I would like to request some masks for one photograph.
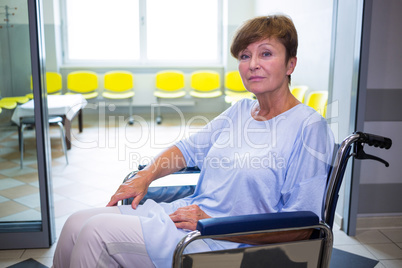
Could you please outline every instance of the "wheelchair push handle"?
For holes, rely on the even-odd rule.
[[[363,149],[363,144],[366,144],[370,146],[378,147],[382,149],[389,149],[392,145],[392,140],[388,138],[372,134],[360,132],[356,132],[356,133],[359,137],[357,141],[356,140],[356,145],[354,151],[355,158],[358,159],[364,160],[365,159],[369,159],[381,162],[382,163],[387,167],[390,166],[388,162],[376,156],[368,154],[365,153]]]
[[[386,137],[376,135],[367,133],[360,132],[356,132],[357,135],[358,133],[360,137],[359,140],[360,142],[365,143],[370,146],[378,147],[382,149],[389,149],[392,145],[392,140]]]

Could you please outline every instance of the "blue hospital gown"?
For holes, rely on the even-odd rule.
[[[170,267],[175,246],[187,232],[176,228],[168,215],[180,207],[196,204],[211,217],[216,217],[274,212],[309,210],[320,216],[327,175],[331,162],[334,143],[333,135],[327,124],[326,120],[311,108],[302,103],[270,120],[264,121],[255,121],[251,115],[251,109],[256,101],[247,99],[238,102],[213,120],[198,132],[176,144],[182,153],[188,166],[197,166],[201,168],[199,180],[193,195],[170,203],[162,203],[158,204],[150,199],[134,211],[129,205],[120,207],[123,214],[140,216],[146,247],[149,255],[157,267]],[[240,247],[244,245],[229,242],[209,240],[194,243],[190,251],[201,251]]]

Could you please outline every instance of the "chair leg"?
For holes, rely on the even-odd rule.
[[[129,109],[129,124],[132,125],[134,124],[134,119],[132,115],[132,108],[133,98],[130,98]]]
[[[21,153],[21,129],[22,125],[20,122],[20,125],[18,127],[18,142],[19,150]]]
[[[19,143],[20,151],[20,168],[23,169],[23,165],[24,151],[24,140],[23,133],[26,126],[25,124],[21,124],[19,128],[19,139],[20,145]]]
[[[67,152],[67,148],[65,136],[64,127],[62,123],[60,122],[57,123],[60,129],[61,136],[63,149],[65,155],[66,163],[67,164],[69,164],[68,159]]]
[[[158,97],[157,99],[157,104],[158,102],[157,111],[156,122],[157,124],[161,124],[162,123],[162,119],[161,112],[160,101]]]

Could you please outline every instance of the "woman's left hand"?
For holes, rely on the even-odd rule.
[[[175,224],[177,228],[192,230],[195,230],[197,225],[198,220],[209,218],[212,218],[197,206],[199,205],[191,205],[184,207],[180,208],[175,212],[169,215],[172,220]]]

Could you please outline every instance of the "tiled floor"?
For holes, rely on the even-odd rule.
[[[345,251],[372,259],[379,260],[379,262],[376,268],[391,268],[402,267],[402,226],[396,226],[393,228],[389,228],[385,229],[380,227],[371,229],[358,229],[355,237],[348,236],[342,231],[338,229],[334,230],[334,247]]]
[[[71,213],[86,208],[104,206],[127,173],[139,164],[139,159],[149,159],[163,148],[171,144],[176,140],[189,134],[197,129],[204,120],[179,122],[167,119],[162,125],[156,126],[146,119],[139,125],[140,120],[133,126],[116,126],[112,123],[122,121],[116,118],[106,123],[100,123],[95,120],[85,118],[84,133],[77,133],[76,129],[73,130],[73,147],[68,153],[69,165],[66,165],[57,134],[51,139],[53,160],[52,167],[52,178],[55,207],[56,229],[58,236],[66,219]],[[23,170],[19,170],[19,153],[15,152],[17,139],[16,133],[11,133],[6,138],[8,143],[1,142],[0,171],[0,221],[12,217],[32,217],[39,216],[37,196],[38,191],[35,160],[34,154],[27,154],[26,163]],[[334,231],[335,239],[334,246],[339,249],[380,261],[376,267],[402,267],[402,226],[399,222],[392,226],[378,227],[368,226],[358,230],[356,237],[350,237],[336,227]],[[6,267],[30,258],[34,259],[50,267],[55,246],[54,244],[50,249],[0,250],[0,267]],[[28,142],[29,146],[32,150],[32,142]]]
[[[16,127],[1,128],[0,147],[0,222],[10,221],[41,220],[40,210],[38,180],[35,149],[36,144],[34,131],[24,131],[25,142],[24,166],[22,170],[20,167],[20,155],[18,149],[18,136]],[[51,152],[54,159],[53,164],[56,168],[57,165],[65,165],[65,161],[64,154],[62,149],[60,135],[59,131],[52,128],[50,132],[52,149]]]

